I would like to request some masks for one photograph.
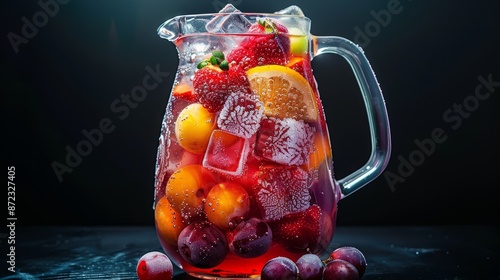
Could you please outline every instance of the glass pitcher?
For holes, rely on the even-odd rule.
[[[310,21],[296,5],[272,14],[242,13],[229,5],[218,13],[177,16],[163,23],[158,29],[159,36],[175,44],[179,53],[179,66],[163,121],[157,157],[155,180],[155,224],[160,243],[172,261],[190,275],[203,278],[258,278],[264,263],[280,255],[295,261],[305,253],[323,254],[329,246],[334,234],[338,201],[364,186],[381,174],[387,164],[390,153],[390,134],[388,118],[382,94],[372,69],[360,48],[344,38],[332,36],[315,36],[310,34]],[[311,59],[325,53],[338,54],[347,60],[355,74],[366,106],[371,136],[372,149],[370,158],[365,165],[347,177],[337,180],[333,176],[332,152],[324,113],[311,67]]]

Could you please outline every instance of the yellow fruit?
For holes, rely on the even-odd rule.
[[[247,71],[247,74],[250,84],[252,90],[263,104],[265,115],[280,118],[293,118],[298,120],[311,121],[316,121],[318,117],[318,111],[314,92],[306,79],[301,74],[294,70],[284,66],[276,65],[266,65],[252,68]]]
[[[199,103],[195,103],[189,105],[182,110],[178,116],[175,123],[175,134],[178,142],[181,147],[190,152],[196,154],[203,154],[207,147],[211,134],[214,129],[216,124],[215,119],[215,114],[211,113],[200,104]]]
[[[176,170],[170,177],[166,186],[165,193],[168,200],[177,211],[179,211],[184,219],[188,220],[200,215],[203,210],[203,204],[210,189],[215,183],[215,177],[206,169],[200,165],[187,165]]]
[[[166,197],[162,197],[158,202],[155,207],[155,219],[156,227],[159,237],[165,242],[170,245],[177,246],[178,237],[180,233],[188,223],[184,223],[180,213],[176,210],[175,210]]]
[[[250,210],[250,200],[247,191],[239,184],[232,182],[225,182],[215,185],[208,193],[204,207],[205,213],[208,220],[221,229],[227,229],[237,224],[241,220],[245,218]]]

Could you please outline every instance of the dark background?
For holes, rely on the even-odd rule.
[[[215,12],[228,1],[141,1],[137,0],[109,1],[72,1],[59,5],[59,11],[15,52],[8,38],[9,31],[22,36],[23,16],[30,21],[41,8],[37,1],[6,1],[2,9],[3,61],[1,65],[3,142],[2,166],[16,166],[16,225],[154,225],[152,209],[155,159],[161,123],[177,67],[177,52],[173,44],[156,36],[156,28],[174,15]],[[421,224],[498,224],[500,209],[497,196],[499,164],[499,100],[500,86],[466,116],[447,121],[442,115],[465,100],[472,103],[479,76],[500,82],[500,21],[497,14],[500,7],[499,1],[400,1],[401,12],[392,15],[386,24],[373,32],[368,45],[356,38],[356,26],[362,30],[374,20],[373,13],[385,10],[391,1],[324,1],[320,4],[312,1],[261,1],[241,0],[233,2],[239,10],[249,12],[273,12],[294,4],[299,5],[312,21],[312,35],[337,35],[361,43],[376,73],[386,101],[392,129],[393,151],[387,171],[405,180],[391,185],[383,176],[339,203],[338,225]],[[333,146],[336,177],[341,178],[363,165],[370,152],[368,128],[361,96],[349,66],[341,57],[324,55],[314,59],[313,66],[326,113]],[[74,148],[85,138],[81,131],[96,129],[103,118],[109,118],[115,127],[70,173],[65,173],[60,183],[51,165],[55,161],[65,164],[66,146]],[[112,103],[141,83],[148,65],[154,69],[156,65],[169,75],[122,121],[111,109]],[[397,170],[403,160],[419,148],[414,141],[430,138],[435,127],[442,129],[448,138],[423,159],[423,163],[404,174]]]

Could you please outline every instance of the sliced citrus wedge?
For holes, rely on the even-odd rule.
[[[264,108],[264,114],[268,116],[280,118],[290,118],[307,121],[316,121],[318,117],[318,111],[314,92],[306,79],[298,72],[288,67],[277,65],[266,65],[252,68],[247,71],[247,75],[251,89],[263,104]]]

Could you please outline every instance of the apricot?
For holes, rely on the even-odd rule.
[[[166,197],[164,195],[158,202],[155,207],[155,219],[156,227],[159,237],[168,244],[175,246],[177,245],[178,236],[187,224],[188,223],[184,223],[180,213],[176,210],[173,207]]]
[[[247,191],[239,184],[232,182],[225,182],[215,185],[208,193],[204,207],[205,213],[209,221],[221,229],[227,229],[237,225],[236,224],[247,216],[250,210],[250,200]]]
[[[175,136],[180,146],[186,150],[194,154],[203,154],[207,148],[211,133],[216,128],[215,114],[210,112],[198,103],[194,103],[185,107],[179,114],[175,123]]]
[[[170,177],[166,186],[165,193],[168,200],[176,210],[180,212],[183,218],[189,220],[203,213],[203,204],[211,187],[215,185],[215,179],[211,172],[200,165],[187,165],[176,170]]]

